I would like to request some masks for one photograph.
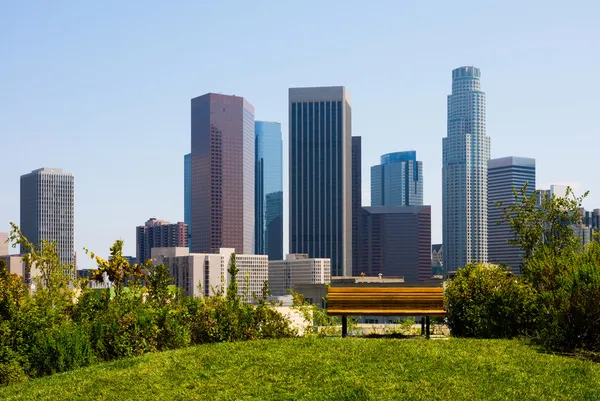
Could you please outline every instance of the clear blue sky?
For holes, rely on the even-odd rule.
[[[569,182],[578,190],[590,189],[586,208],[600,207],[599,129],[600,125],[600,6],[598,2],[518,1],[487,2],[315,1],[118,1],[4,1],[0,7],[0,129],[3,165],[0,204],[0,231],[7,231],[9,221],[19,222],[19,176],[39,167],[60,167],[76,176],[76,246],[80,267],[92,266],[80,250],[84,246],[105,255],[114,239],[123,238],[127,254],[135,254],[135,227],[150,217],[174,221],[183,221],[183,156],[190,148],[190,98],[212,91],[243,96],[255,106],[257,119],[281,121],[287,149],[287,89],[292,86],[345,85],[351,93],[353,110],[353,134],[363,136],[363,204],[369,205],[369,169],[383,153],[414,149],[424,164],[425,202],[433,207],[433,242],[441,241],[441,142],[446,133],[446,97],[451,91],[451,69],[463,65],[475,65],[482,70],[482,88],[487,94],[487,133],[492,139],[492,157],[516,155],[536,158],[538,186]]]

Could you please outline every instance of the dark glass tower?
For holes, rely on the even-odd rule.
[[[359,251],[359,241],[360,219],[360,215],[362,203],[362,195],[361,150],[361,136],[353,136],[352,139],[352,261],[353,275],[356,276],[360,274]]]
[[[267,254],[270,260],[283,260],[283,214],[282,169],[282,141],[281,124],[276,122],[255,121],[255,153],[256,157],[255,164],[255,222],[256,226],[255,237],[255,254]]]
[[[303,253],[312,258],[331,258],[332,276],[352,275],[352,163],[351,114],[350,96],[344,87],[318,87],[316,88],[290,88],[289,93],[289,110],[290,214],[290,253]]]
[[[191,224],[192,252],[196,253],[211,252],[219,248],[234,248],[236,253],[252,254],[254,250],[255,209],[255,189],[254,184],[255,168],[254,107],[241,97],[210,93],[191,100]]]
[[[184,221],[187,226],[188,232],[188,244],[191,250],[191,153],[184,155]]]
[[[416,155],[416,151],[408,151],[386,154],[381,157],[380,165],[371,166],[371,206],[418,206],[423,205],[423,177],[422,162],[417,160]]]

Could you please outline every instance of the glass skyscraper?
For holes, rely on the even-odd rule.
[[[360,223],[362,200],[362,145],[362,141],[360,136],[352,136],[352,220],[352,263],[353,275],[357,276],[361,274],[360,267],[359,242]]]
[[[488,205],[487,182],[487,164],[490,157],[490,139],[486,134],[486,98],[480,87],[480,69],[466,65],[452,71],[452,94],[448,96],[447,138],[443,138],[442,192],[443,196],[443,232],[444,264],[446,271],[453,271],[471,262],[486,262],[488,258]]]
[[[371,166],[371,206],[419,206],[423,205],[423,179],[422,162],[417,160],[416,155],[416,151],[407,151],[386,154],[380,157],[380,165]]]
[[[208,253],[220,248],[235,248],[236,253],[250,254],[254,253],[255,207],[255,188],[254,184],[255,168],[255,134],[254,107],[242,97],[209,93],[191,100],[191,223],[192,253]]]
[[[268,255],[269,260],[283,260],[283,208],[282,175],[282,137],[281,124],[277,122],[255,121],[255,128],[255,221],[256,226],[255,235],[255,253]]]
[[[184,221],[187,226],[188,232],[188,245],[191,250],[191,153],[188,154],[184,155]]]
[[[527,183],[527,197],[534,193],[536,186],[536,178],[535,159],[518,157],[506,157],[488,160],[488,242],[489,262],[497,264],[505,264],[510,267],[513,273],[519,274],[523,256],[523,252],[517,247],[508,243],[509,240],[514,238],[514,234],[509,224],[505,221],[502,209],[515,203],[513,189],[520,191]],[[496,206],[498,202],[502,203],[501,207]]]
[[[289,93],[289,124],[290,224],[290,253],[308,254],[309,258],[331,258],[332,276],[352,275],[352,152],[350,96],[344,87],[317,87],[315,88],[290,88]]]

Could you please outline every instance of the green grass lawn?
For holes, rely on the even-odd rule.
[[[169,352],[151,354],[56,375],[0,389],[0,399],[93,399],[268,400],[385,400],[389,399],[426,400],[560,400],[600,400],[600,364],[571,357],[544,354],[520,341],[451,339],[439,340],[340,338],[300,338],[298,339],[210,344]]]

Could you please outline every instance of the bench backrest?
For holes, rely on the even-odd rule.
[[[445,315],[443,296],[443,287],[349,287],[329,287],[328,291],[327,314],[332,315],[343,315],[354,316],[361,315],[384,316],[441,316]]]

